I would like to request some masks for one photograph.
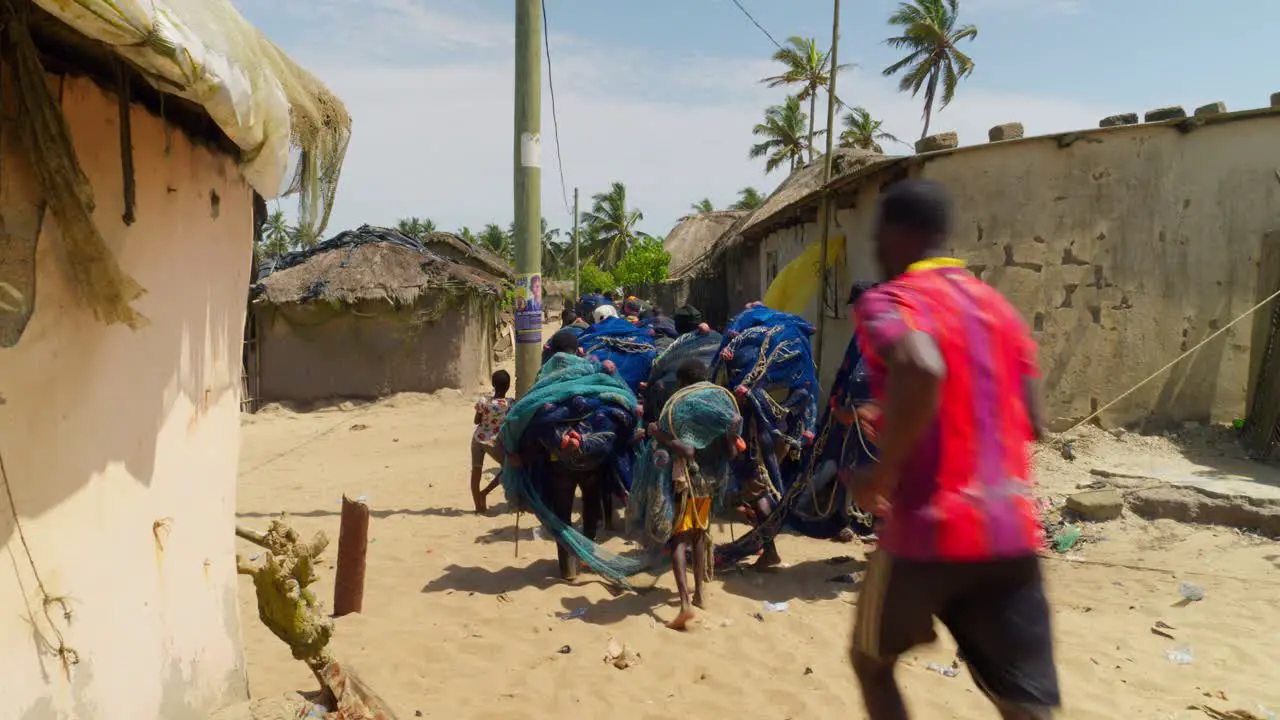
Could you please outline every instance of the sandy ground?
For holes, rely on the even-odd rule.
[[[467,484],[473,394],[445,393],[435,396],[397,396],[372,405],[298,414],[271,407],[245,420],[238,521],[262,528],[281,510],[305,533],[324,529],[332,540],[316,591],[331,606],[341,495],[365,496],[372,509],[364,614],[337,620],[334,650],[405,718],[550,718],[555,716],[649,718],[863,718],[861,700],[846,658],[857,591],[828,579],[858,570],[866,549],[786,535],[778,543],[788,566],[773,574],[730,572],[713,583],[709,610],[692,632],[676,633],[661,624],[674,615],[674,586],[668,574],[647,594],[616,593],[588,576],[571,586],[555,580],[554,545],[536,536],[525,515],[517,558],[515,519],[497,490],[490,516],[472,515]],[[1066,718],[1204,718],[1191,704],[1252,711],[1262,718],[1280,709],[1280,544],[1230,530],[1126,517],[1086,528],[1085,543],[1046,561]],[[899,676],[915,718],[994,718],[964,669],[951,678],[936,671],[954,661],[954,645],[943,630],[941,642],[905,657]],[[1074,444],[1078,459],[1069,464],[1051,450],[1038,454],[1042,494],[1057,499],[1091,479],[1087,470],[1115,460],[1152,459],[1177,453],[1170,439],[1129,436],[1121,440],[1095,430]],[[314,688],[311,676],[257,620],[251,582],[241,578],[240,603],[251,690],[256,697]],[[611,640],[629,645],[642,659],[623,671],[603,661]],[[1203,589],[1204,600],[1186,604],[1178,591],[1183,581]],[[1169,652],[1190,648],[1191,664],[1172,663]],[[1171,639],[1152,633],[1157,621],[1170,627]],[[581,618],[562,619],[557,615],[586,608]],[[765,603],[787,603],[781,613],[764,608]],[[720,525],[719,538],[734,531]]]

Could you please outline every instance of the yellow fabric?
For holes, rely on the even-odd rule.
[[[815,240],[800,255],[785,266],[778,274],[770,285],[762,302],[771,309],[802,316],[820,291],[821,277],[817,268],[822,251],[820,240]],[[845,237],[830,237],[828,241],[826,265],[828,269],[843,267],[845,261]]]
[[[963,268],[967,266],[965,261],[957,258],[941,257],[935,257],[918,261],[909,265],[905,271],[908,272],[937,269],[942,268]]]
[[[681,512],[674,529],[673,534],[678,534],[693,530],[707,530],[710,526],[709,522],[711,503],[711,497],[686,497],[681,504]]]

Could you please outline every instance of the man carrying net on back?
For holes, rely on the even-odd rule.
[[[735,397],[726,389],[707,381],[708,369],[698,358],[686,359],[676,371],[680,386],[664,404],[656,421],[648,425],[649,440],[637,463],[636,479],[628,509],[628,526],[643,526],[645,542],[664,544],[670,551],[682,610],[667,626],[682,631],[694,617],[694,607],[704,608],[704,583],[710,580],[713,572],[710,518],[714,500],[723,494],[729,482],[731,461],[746,447],[739,435],[742,423]],[[687,585],[688,551],[692,550],[695,580],[692,598]]]

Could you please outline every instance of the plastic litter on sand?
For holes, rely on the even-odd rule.
[[[587,607],[580,607],[568,612],[558,613],[557,617],[562,620],[569,620],[581,618],[585,616],[587,612]]]
[[[949,666],[944,666],[934,662],[930,662],[926,664],[926,669],[939,674],[945,677],[953,678],[959,675],[959,667],[954,663]]]
[[[1166,656],[1169,662],[1178,665],[1188,665],[1192,663],[1194,658],[1192,648],[1189,646],[1183,646],[1167,651]]]
[[[1198,586],[1188,582],[1184,581],[1179,584],[1179,592],[1183,599],[1189,602],[1197,602],[1203,600],[1205,596],[1204,590]]]
[[[785,601],[779,602],[771,602],[765,601],[762,605],[766,611],[778,613],[786,612],[789,608],[789,603]]]

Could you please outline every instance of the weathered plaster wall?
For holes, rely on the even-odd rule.
[[[266,402],[313,403],[345,398],[373,399],[400,392],[430,392],[445,388],[470,391],[490,380],[495,329],[493,300],[473,295],[450,297],[428,291],[413,308],[396,308],[381,300],[336,308],[321,302],[281,306],[254,306],[254,316],[259,328],[260,368],[260,400]]]
[[[35,255],[35,313],[17,345],[0,351],[0,448],[26,545],[19,538],[9,504],[0,497],[0,541],[6,549],[0,584],[0,717],[30,720],[59,718],[195,720],[247,695],[237,612],[233,530],[239,439],[240,344],[251,251],[252,194],[232,159],[191,144],[182,133],[135,106],[131,117],[136,186],[136,223],[125,226],[117,100],[84,78],[55,79],[81,163],[94,189],[97,224],[120,263],[148,292],[134,305],[151,323],[141,331],[101,324],[89,314],[69,280],[57,220],[45,212]],[[4,126],[0,163],[0,205],[6,213],[29,213],[38,192],[12,124]],[[60,633],[80,661],[65,671],[50,650]],[[49,595],[66,598],[69,620],[55,604],[46,614],[28,553]],[[25,239],[0,226],[1,247],[13,248]]]
[[[1258,280],[1264,236],[1280,227],[1280,115],[1270,114],[1203,126],[1186,133],[1168,125],[1135,125],[1083,134],[1064,148],[1056,136],[978,146],[914,159],[910,175],[940,180],[950,188],[955,202],[954,251],[1015,303],[1036,332],[1051,414],[1060,426],[1115,398],[1275,290]],[[1104,423],[1165,425],[1186,420],[1230,420],[1244,415],[1249,376],[1252,323],[1246,320],[1103,414]],[[871,175],[836,215],[842,233],[847,233],[847,269],[843,283],[876,277],[870,236],[882,177]],[[823,383],[829,384],[850,333],[848,320],[828,321]],[[817,238],[816,223],[775,232],[760,245],[794,256],[802,247],[795,237]],[[765,272],[762,252],[758,272]]]

